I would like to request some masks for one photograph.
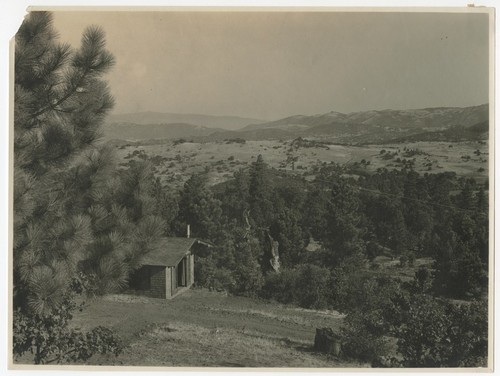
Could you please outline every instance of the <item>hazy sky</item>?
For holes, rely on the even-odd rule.
[[[488,103],[488,14],[403,13],[265,12],[54,12],[54,26],[60,32],[61,40],[78,46],[82,31],[90,24],[102,25],[106,33],[108,49],[116,56],[116,66],[107,77],[116,100],[115,113],[152,111],[244,116],[271,120],[295,114],[310,115],[332,111],[347,112],[374,109],[400,109],[447,106],[468,106]]]

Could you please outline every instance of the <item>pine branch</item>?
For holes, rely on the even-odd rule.
[[[31,118],[35,118],[49,111],[55,111],[58,107],[64,103],[76,93],[77,93],[87,78],[104,73],[114,65],[114,59],[112,54],[105,50],[103,50],[104,46],[104,32],[99,28],[94,26],[87,29],[82,38],[82,44],[81,51],[74,56],[73,61],[73,67],[82,73],[76,79],[72,78],[69,80],[71,83],[69,90],[58,100],[54,104],[48,99],[48,105],[31,115]],[[67,51],[62,50],[60,53],[62,59],[67,57]]]
[[[31,116],[31,118],[35,118],[41,115],[50,110],[54,110],[60,105],[65,102],[73,95],[76,93],[81,84],[89,73],[91,69],[86,69],[82,74],[80,78],[77,81],[76,85],[74,84],[71,88],[63,97],[58,100],[53,104],[49,102],[49,104]]]

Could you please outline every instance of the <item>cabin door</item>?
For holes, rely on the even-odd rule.
[[[185,256],[179,263],[177,266],[177,286],[179,287],[183,287],[187,286],[187,261]]]

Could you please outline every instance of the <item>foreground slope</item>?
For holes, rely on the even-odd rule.
[[[75,316],[74,325],[83,328],[93,327],[97,323],[114,329],[123,339],[126,345],[124,353],[116,358],[102,356],[92,358],[87,364],[158,366],[244,367],[359,367],[364,365],[343,362],[312,351],[316,326],[338,328],[344,318],[336,312],[313,311],[267,303],[247,298],[226,296],[202,290],[191,290],[170,301],[122,295],[109,296],[95,301]]]

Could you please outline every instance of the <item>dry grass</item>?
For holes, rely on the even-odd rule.
[[[300,308],[284,308],[284,310],[290,310],[290,314],[285,314],[282,312],[278,313],[270,311],[251,309],[244,310],[231,308],[208,308],[211,310],[218,312],[249,315],[276,320],[276,321],[289,323],[306,326],[312,326],[311,316],[315,316],[317,320],[323,315],[330,316],[336,319],[341,319],[346,316],[334,311],[323,311],[311,310]],[[310,317],[295,314],[297,312],[307,313]]]
[[[310,351],[311,344],[307,341],[298,341],[260,333],[256,331],[241,329],[242,330],[215,327],[209,328],[201,326],[179,322],[171,322],[151,325],[139,335],[140,339],[127,349],[128,358],[137,361],[136,365],[161,365],[165,366],[224,367],[330,367],[335,364],[325,356],[315,354]]]
[[[273,168],[286,170],[295,174],[309,174],[312,166],[325,162],[347,163],[351,164],[362,160],[369,161],[370,165],[363,167],[368,171],[375,171],[379,168],[401,169],[403,164],[396,162],[396,158],[407,159],[415,159],[414,170],[420,173],[437,173],[447,171],[454,171],[460,176],[473,177],[482,181],[488,176],[488,145],[477,142],[448,143],[444,142],[419,142],[397,145],[376,145],[354,146],[331,145],[327,148],[300,148],[292,153],[298,157],[294,172],[288,164],[284,169],[282,164],[287,160],[290,141],[267,140],[263,141],[248,141],[244,144],[227,144],[223,142],[189,143],[174,145],[170,143],[149,145],[127,146],[117,150],[119,157],[123,158],[135,150],[143,150],[150,156],[160,156],[166,158],[158,167],[157,175],[166,183],[181,186],[191,174],[207,170],[211,184],[221,183],[231,177],[235,171],[251,164],[260,153],[266,162]],[[398,156],[387,160],[381,157],[380,153],[382,149],[393,152],[399,150]],[[417,149],[425,153],[404,158],[404,148]],[[476,149],[480,151],[480,155],[475,154]],[[461,157],[471,157],[466,160]],[[485,171],[479,172],[480,167]]]
[[[233,297],[202,290],[189,290],[184,294],[170,301],[135,296],[113,295],[95,301],[88,305],[84,311],[76,315],[73,324],[83,329],[88,329],[96,325],[112,327],[123,339],[126,346],[124,353],[117,357],[95,356],[88,364],[111,365],[215,367],[355,367],[360,365],[349,363],[313,352],[312,348],[316,327],[338,328],[344,317],[336,312],[307,310],[240,297]]]

